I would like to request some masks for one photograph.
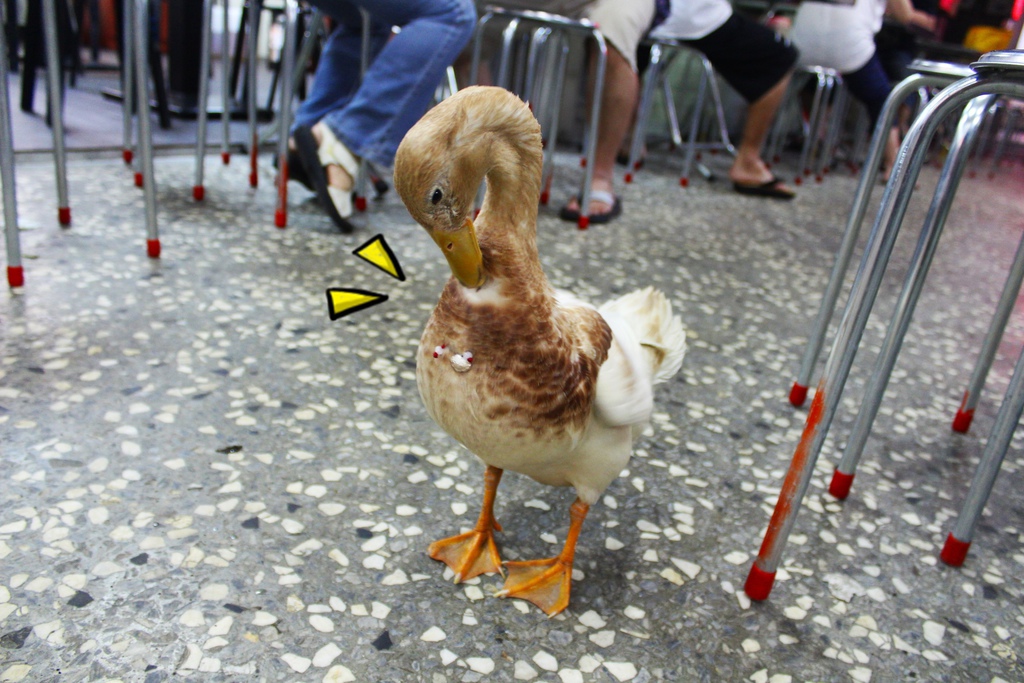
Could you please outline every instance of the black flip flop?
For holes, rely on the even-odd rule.
[[[786,200],[791,200],[795,197],[795,193],[791,190],[781,187],[782,181],[774,176],[769,180],[760,184],[750,184],[733,182],[733,188],[738,193],[746,195],[772,198]]]
[[[607,212],[592,214],[588,216],[590,224],[594,225],[605,224],[609,223],[620,215],[622,211],[622,204],[620,199],[617,195],[613,195],[613,202],[612,206]],[[571,222],[578,222],[580,215],[579,210],[571,209],[567,206],[563,206],[559,212],[559,217],[563,220]],[[575,197],[578,205],[581,201],[580,196]]]
[[[318,144],[309,126],[299,126],[294,131],[293,136],[296,146],[296,152],[307,177],[316,193],[321,206],[337,227],[344,233],[350,233],[355,230],[354,226],[344,217],[339,214],[330,196],[328,189],[328,182],[325,168],[321,165],[318,154]]]

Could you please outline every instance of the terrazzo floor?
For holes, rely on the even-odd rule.
[[[787,204],[734,195],[723,182],[678,188],[672,162],[655,159],[623,193],[623,217],[581,233],[544,207],[538,229],[542,260],[553,283],[596,302],[651,284],[666,291],[687,326],[690,350],[679,376],[656,391],[656,415],[628,468],[590,514],[581,536],[570,608],[551,620],[526,602],[491,598],[499,577],[459,584],[424,552],[428,543],[473,525],[479,507],[484,466],[432,424],[417,395],[413,351],[448,271],[433,244],[391,192],[371,206],[354,235],[338,235],[308,195],[293,185],[289,228],[273,228],[272,168],[264,156],[260,189],[250,190],[242,163],[224,167],[210,156],[205,203],[191,201],[192,160],[166,155],[156,160],[163,259],[145,257],[143,202],[128,170],[112,156],[71,158],[72,228],[57,227],[51,163],[30,160],[17,165],[26,286],[0,298],[0,681],[426,681],[430,683],[489,681],[1021,681],[1024,616],[1022,439],[1015,438],[965,566],[955,571],[938,561],[1024,337],[1020,315],[1011,322],[970,435],[948,429],[1022,229],[1019,165],[992,179],[966,177],[850,498],[841,505],[825,493],[837,447],[829,440],[769,601],[751,604],[742,590],[806,414],[786,402],[802,345],[836,249],[856,180],[841,172]],[[572,493],[507,475],[498,492],[499,546],[505,559],[550,556],[563,542]],[[844,439],[884,324],[874,317],[832,434]],[[388,294],[389,301],[334,322],[328,319],[324,290],[354,286]],[[408,278],[400,283],[350,253],[375,234],[384,234]],[[879,306],[890,308],[913,243],[902,238]],[[560,155],[555,200],[568,196],[579,176],[571,157]],[[937,172],[928,169],[907,220],[919,224]]]

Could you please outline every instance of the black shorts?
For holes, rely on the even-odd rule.
[[[682,41],[703,53],[723,79],[739,92],[748,103],[756,101],[780,81],[794,66],[798,57],[798,52],[787,39],[783,38],[770,29],[750,19],[733,14],[723,25],[702,38]]]

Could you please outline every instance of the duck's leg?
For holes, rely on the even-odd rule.
[[[570,510],[571,521],[564,547],[558,556],[546,559],[520,562],[505,562],[509,574],[502,591],[497,593],[497,597],[513,597],[527,600],[535,604],[551,617],[564,609],[569,603],[572,569],[577,541],[584,520],[589,510],[589,505],[577,498]]]
[[[493,507],[497,488],[503,473],[502,469],[488,466],[485,473],[485,487],[482,509],[474,530],[449,538],[433,542],[428,549],[428,553],[431,558],[444,562],[455,572],[455,583],[486,573],[502,573],[501,562],[494,540],[493,532],[502,530],[494,516]]]

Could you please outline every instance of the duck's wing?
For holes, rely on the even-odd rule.
[[[595,415],[611,426],[644,425],[650,420],[654,408],[652,382],[639,341],[623,317],[613,313],[602,312],[602,316],[612,331],[612,339],[607,359],[601,366],[598,375],[594,408]]]
[[[624,317],[613,312],[598,312],[596,308],[565,291],[559,290],[555,292],[558,307],[570,314],[575,310],[579,316],[588,318],[594,323],[590,326],[593,331],[583,342],[581,352],[585,353],[594,347],[606,350],[607,356],[599,368],[592,408],[592,413],[608,426],[620,426],[646,424],[653,411],[653,393],[651,380],[639,341]]]

